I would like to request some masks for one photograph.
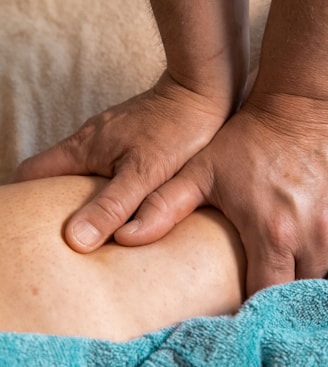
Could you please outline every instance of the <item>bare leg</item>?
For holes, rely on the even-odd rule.
[[[151,245],[130,248],[119,246],[112,242],[91,254],[85,255],[76,253],[65,244],[62,235],[63,221],[102,188],[107,181],[99,178],[81,177],[59,177],[0,187],[0,330],[26,332],[37,332],[64,335],[79,335],[123,341],[194,316],[218,314],[236,312],[243,299],[245,263],[242,248],[235,230],[219,212],[213,209],[205,208],[195,212],[178,225],[164,238]]]

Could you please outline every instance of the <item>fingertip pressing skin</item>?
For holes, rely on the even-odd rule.
[[[81,209],[73,213],[64,223],[63,229],[64,235],[66,242],[70,248],[79,253],[89,253],[94,251],[100,247],[105,243],[107,239],[102,235],[100,231],[81,215]],[[104,178],[98,176],[98,177],[93,179],[95,183],[97,183],[96,189],[93,193],[88,199],[90,203],[101,190],[103,190],[108,183],[108,179]],[[85,207],[90,204],[88,204],[84,201]]]
[[[67,224],[65,232],[65,237],[68,244],[72,249],[80,253],[89,253],[95,250],[100,247],[103,243],[102,235],[97,228],[96,228],[90,223],[85,220],[76,221],[72,220]]]
[[[155,221],[149,220],[144,223],[144,221],[138,218],[135,218],[117,230],[114,234],[115,241],[120,244],[126,246],[137,246],[151,243],[163,237],[167,233],[174,227],[174,223],[169,223],[161,218],[163,217],[158,216]]]
[[[141,183],[138,174],[123,170],[115,175],[97,195],[86,205],[75,213],[70,219],[65,232],[67,241],[74,250],[84,253],[92,252],[107,242],[113,235],[118,228],[121,228],[136,210],[149,191],[153,191],[157,186],[152,183],[148,183],[148,186]],[[143,228],[147,228],[141,225],[144,221],[142,215],[139,220],[133,221],[123,233],[132,238],[131,245],[145,244],[157,239],[162,236],[154,236],[148,241],[147,236],[143,237],[141,241],[136,237],[133,236],[134,233],[139,233],[138,229]],[[137,238],[136,243],[133,238]],[[123,240],[122,244],[125,244]]]

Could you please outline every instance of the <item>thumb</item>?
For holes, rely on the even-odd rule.
[[[114,177],[99,194],[71,217],[66,226],[65,235],[68,245],[76,251],[82,253],[88,253],[94,251],[106,242],[116,229],[123,225],[136,210],[142,201],[146,196],[154,187],[148,187],[137,173],[132,174],[130,170],[123,170]]]
[[[192,212],[197,207],[205,204],[204,196],[194,180],[190,177],[182,175],[182,172],[166,183],[147,197],[136,214],[134,219],[119,229],[115,233],[115,240],[119,243],[130,246],[147,244],[156,241],[167,233],[179,222]]]
[[[250,251],[248,251],[249,247],[247,243],[244,244],[247,260],[247,277],[246,281],[247,295],[249,297],[258,291],[267,287],[284,283],[290,282],[295,280],[295,261],[293,253],[289,249],[283,250],[278,250],[276,245],[263,242],[261,248],[257,246],[252,246]],[[262,242],[260,241],[254,242],[259,244]]]
[[[87,151],[81,144],[77,144],[76,134],[45,151],[23,161],[16,170],[13,181],[18,182],[47,177],[59,176],[64,175],[85,174],[89,173],[86,168],[86,157],[85,152]]]

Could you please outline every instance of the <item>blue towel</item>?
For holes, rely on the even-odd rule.
[[[235,367],[270,366],[328,366],[328,280],[308,280],[295,282],[263,290],[247,301],[236,316],[208,317],[196,318],[125,343],[114,343],[94,339],[48,336],[36,334],[0,333],[0,366],[63,367],[82,367],[127,366],[162,367],[175,366],[192,367],[231,366]]]

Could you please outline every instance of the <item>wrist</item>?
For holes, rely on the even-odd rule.
[[[252,116],[252,124],[258,125],[281,139],[285,138],[298,145],[302,142],[306,144],[312,141],[320,140],[323,137],[328,135],[328,99],[319,99],[277,92],[273,93],[260,92],[255,89],[252,92],[243,109],[245,113]]]
[[[222,86],[219,90],[220,96],[217,90],[213,90],[205,83],[202,85],[198,84],[195,80],[180,76],[176,77],[176,74],[172,74],[167,68],[153,88],[155,94],[172,102],[181,104],[185,108],[192,107],[213,116],[217,116],[217,129],[219,129],[230,116],[234,107],[234,100],[226,94],[224,92]]]
[[[239,107],[244,93],[248,72],[248,50],[244,45],[244,49],[240,48],[238,50],[234,50],[235,54],[232,61],[231,54],[229,57],[221,54],[219,61],[211,65],[205,61],[198,67],[194,65],[184,68],[178,65],[168,63],[166,71],[169,76],[178,84],[191,91],[203,96],[216,103],[227,103],[228,100],[231,105],[231,112]]]
[[[305,61],[301,64],[292,60],[281,60],[275,63],[273,59],[262,63],[259,68],[258,74],[254,89],[258,93],[277,95],[275,94],[281,95],[285,94],[290,96],[328,101],[328,80],[326,76],[326,67],[310,61]],[[324,60],[328,65],[328,59]]]
[[[240,104],[248,71],[249,55],[248,2],[243,0],[216,1],[182,0],[151,0],[153,11],[159,28],[165,51],[167,63],[167,72],[176,83],[193,92],[219,103],[224,100],[232,101],[230,112]]]

